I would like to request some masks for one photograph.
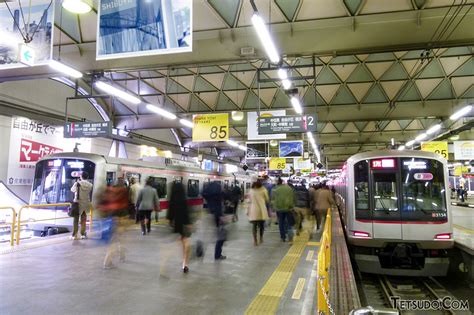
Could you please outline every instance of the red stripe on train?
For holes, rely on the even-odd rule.
[[[187,199],[187,205],[190,206],[198,206],[203,204],[203,199],[201,198],[197,198],[193,199]],[[161,200],[160,203],[160,210],[163,210],[168,209],[169,205],[169,201],[167,200]]]
[[[366,223],[371,223],[390,224],[444,224],[448,222],[447,220],[445,221],[392,221],[376,220],[372,220],[356,219],[356,221]]]

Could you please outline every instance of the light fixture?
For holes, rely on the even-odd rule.
[[[281,80],[284,80],[288,79],[287,72],[285,69],[280,68],[279,70],[278,68],[278,75]]]
[[[229,140],[226,141],[228,144],[234,147],[238,147],[239,145],[238,143],[234,141],[229,139]]]
[[[407,142],[406,143],[407,148],[409,146],[413,146],[413,145],[415,142],[415,140],[411,140]]]
[[[247,151],[247,147],[242,145],[239,145],[238,147],[240,150]]]
[[[399,146],[398,150],[400,151],[405,150],[405,146],[404,145],[400,145],[402,146]]]
[[[62,4],[62,7],[68,11],[72,13],[79,14],[84,14],[90,12],[92,9],[91,5],[86,1],[82,0],[64,0]]]
[[[270,140],[270,145],[271,147],[275,147],[278,146],[278,141],[276,140]]]
[[[106,93],[111,94],[117,97],[134,104],[138,104],[142,102],[141,101],[140,99],[122,90],[116,88],[104,82],[100,81],[97,81],[95,85],[96,87]]]
[[[419,135],[415,138],[416,139],[414,140],[419,142],[427,137],[427,134],[425,133],[423,133]]]
[[[190,121],[185,119],[180,119],[179,122],[183,125],[190,128],[193,128],[194,126],[193,122]]]
[[[173,119],[173,120],[177,118],[177,116],[163,109],[151,104],[147,104],[146,108],[151,111],[157,114],[169,119]]]
[[[292,83],[287,79],[283,80],[282,79],[282,84],[284,89],[287,90],[291,88]]]
[[[68,76],[75,78],[80,78],[84,75],[82,73],[66,65],[55,60],[50,60],[48,64],[50,67]]]
[[[231,114],[232,120],[237,121],[242,121],[244,117],[244,113],[240,111],[232,111]]]
[[[451,121],[452,120],[456,120],[466,115],[471,111],[472,107],[471,105],[468,105],[459,110],[450,116]]]
[[[461,137],[459,135],[455,135],[453,136],[452,136],[448,139],[455,141],[459,139]]]
[[[291,96],[291,102],[294,109],[297,114],[302,114],[302,108],[299,99],[297,97],[293,96],[292,98]]]
[[[280,57],[277,51],[269,32],[263,20],[256,11],[254,13],[251,19],[253,25],[262,44],[265,50],[268,57],[272,63],[276,64],[280,62]]]
[[[441,129],[441,125],[439,124],[437,124],[433,126],[426,131],[427,134],[430,135],[436,132]]]
[[[307,137],[310,139],[314,139],[312,133],[311,132],[307,132]]]

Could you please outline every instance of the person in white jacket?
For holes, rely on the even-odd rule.
[[[86,239],[86,229],[87,211],[89,211],[91,207],[91,194],[93,186],[88,180],[89,174],[85,171],[81,173],[81,179],[75,182],[71,189],[74,194],[74,202],[77,202],[79,205],[79,211],[78,215],[74,216],[73,225],[73,232],[71,238],[74,239],[78,239],[77,232],[78,232],[79,218],[81,223],[81,239]]]
[[[260,244],[263,243],[264,225],[265,221],[269,219],[268,214],[267,204],[269,200],[269,196],[266,188],[262,184],[260,180],[255,181],[252,186],[252,187],[249,193],[249,206],[247,210],[247,213],[249,220],[253,225],[253,234],[254,244],[256,247],[259,243],[257,239],[257,227],[259,230],[260,240]]]

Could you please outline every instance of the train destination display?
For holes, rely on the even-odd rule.
[[[64,129],[64,138],[81,138],[102,137],[109,137],[112,132],[112,126],[111,122],[77,122],[73,123],[66,123]]]
[[[312,132],[316,131],[316,114],[310,115],[299,115],[285,116],[263,117],[259,117],[258,122],[258,130],[259,134],[289,133],[303,133],[308,131]]]

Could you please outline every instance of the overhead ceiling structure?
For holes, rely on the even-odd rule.
[[[404,143],[431,126],[444,120],[458,107],[474,100],[474,0],[403,0],[391,1],[363,0],[256,0],[256,4],[262,17],[271,24],[271,32],[283,56],[283,66],[288,68],[301,99],[305,113],[318,113],[317,141],[328,160],[328,167],[338,167],[349,156],[357,152],[386,147],[393,137],[397,143]],[[56,9],[55,45],[57,57],[61,46],[61,59],[90,75],[80,84],[87,85],[99,76],[151,103],[156,104],[182,117],[189,117],[195,113],[287,109],[289,114],[293,114],[288,97],[276,78],[276,68],[268,64],[251,25],[252,8],[248,0],[195,0],[193,4],[193,53],[99,61],[95,61],[95,48],[97,16],[96,10],[88,14],[78,16],[62,11],[58,3]],[[191,143],[191,130],[158,118],[143,105],[124,104],[115,99],[113,106],[115,125],[150,137],[157,133],[157,129],[176,128],[176,133],[185,146],[196,147],[197,143]],[[51,76],[50,69],[37,67],[0,73],[0,81],[25,78]],[[247,126],[245,121],[232,123],[231,138],[237,141],[247,140]],[[242,151],[231,150],[224,144],[208,143],[200,147],[216,148],[220,155],[242,157]],[[241,48],[254,47],[256,54],[241,56]],[[442,132],[447,132],[451,125],[445,125]]]

